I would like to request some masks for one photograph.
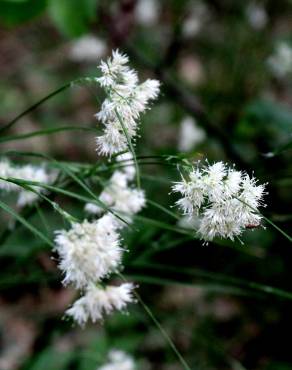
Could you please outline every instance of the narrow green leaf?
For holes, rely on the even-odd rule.
[[[50,240],[41,232],[37,229],[30,223],[28,222],[21,216],[5,203],[0,200],[0,207],[5,211],[10,214],[16,219],[24,226],[47,244],[52,247],[54,246],[54,245],[51,240]]]

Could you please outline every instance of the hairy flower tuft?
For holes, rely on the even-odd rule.
[[[61,230],[56,232],[55,244],[55,249],[58,253],[60,257],[59,267],[65,275],[63,282],[66,285],[70,283],[74,284],[78,288],[83,288],[91,281],[98,281],[112,272],[117,269],[120,264],[123,250],[120,246],[120,239],[112,216],[106,213],[103,217],[93,222],[89,222],[86,220],[81,223],[73,223],[70,230]]]
[[[124,310],[128,303],[135,301],[132,294],[134,287],[132,283],[125,283],[118,286],[107,286],[104,288],[91,283],[87,287],[84,295],[76,301],[74,303],[66,312],[67,315],[72,317],[76,322],[82,326],[89,320],[95,322],[103,319],[104,314],[109,314],[116,310],[120,311]]]
[[[199,236],[206,241],[212,240],[215,237],[229,238],[234,241],[234,237],[238,236],[247,228],[254,228],[259,226],[262,218],[258,211],[258,207],[264,204],[262,200],[265,191],[265,185],[257,185],[257,180],[241,171],[237,171],[222,162],[218,162],[211,165],[207,164],[193,169],[188,173],[187,179],[182,176],[182,181],[175,183],[172,188],[173,192],[178,192],[183,196],[176,203],[185,215],[191,219],[196,219],[196,228]]]
[[[103,102],[100,111],[96,114],[96,118],[104,125],[104,134],[96,139],[98,153],[102,155],[110,156],[127,149],[127,138],[124,131],[125,128],[130,139],[134,139],[137,135],[138,122],[141,114],[148,108],[150,101],[158,97],[160,81],[148,79],[140,85],[136,71],[129,68],[127,64],[129,60],[127,55],[121,53],[116,49],[112,55],[106,62],[102,61],[99,67],[103,75],[95,80],[104,88],[107,96]]]

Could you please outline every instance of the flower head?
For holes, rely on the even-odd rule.
[[[11,164],[7,159],[0,161],[0,177],[7,179],[12,178],[20,180],[39,182],[47,185],[52,183],[56,180],[57,176],[57,171],[49,171],[43,166],[34,166],[29,164],[22,166],[18,166]],[[40,186],[30,185],[36,192],[25,189],[19,185],[0,179],[0,189],[8,191],[13,191],[18,193],[17,205],[20,207],[33,204],[38,198],[38,193],[44,193],[47,191]]]
[[[65,230],[57,231],[55,241],[56,244],[55,249],[58,253],[60,257],[59,267],[65,275],[63,282],[65,284],[72,283],[78,288],[83,288],[91,281],[98,281],[112,272],[120,265],[123,250],[120,246],[120,240],[112,215],[106,214],[98,220],[90,223],[86,220],[81,223],[73,223],[71,229],[67,231]]]
[[[106,62],[102,61],[99,67],[103,75],[95,80],[105,89],[107,96],[102,104],[100,112],[96,113],[96,117],[104,126],[104,134],[96,138],[97,144],[97,150],[100,154],[109,156],[127,149],[127,138],[124,131],[126,129],[130,139],[135,139],[137,134],[138,122],[141,113],[147,109],[150,101],[158,97],[159,89],[159,81],[149,79],[140,84],[136,72],[127,66],[128,61],[128,57],[117,50],[112,52],[112,57],[108,58]]]
[[[84,295],[76,301],[74,303],[66,312],[67,315],[72,317],[79,325],[84,325],[89,320],[95,322],[103,319],[104,315],[112,313],[112,311],[116,310],[120,311],[125,309],[128,303],[135,301],[132,294],[134,287],[132,283],[125,283],[118,286],[106,286],[105,288],[98,286],[91,282],[87,287]]]
[[[258,206],[263,205],[262,198],[265,193],[265,185],[257,185],[257,180],[240,171],[230,168],[222,162],[218,162],[212,165],[208,164],[191,170],[188,175],[188,179],[182,178],[182,181],[175,183],[172,190],[181,194],[183,196],[176,203],[186,216],[192,219],[197,219],[196,223],[198,235],[207,242],[217,236],[233,239],[241,234],[245,228],[254,227],[259,226],[262,218],[258,211]]]

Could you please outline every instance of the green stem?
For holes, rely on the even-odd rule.
[[[2,127],[0,129],[0,133],[2,133],[7,130],[11,128],[16,122],[24,116],[28,114],[34,110],[42,104],[51,98],[63,91],[71,87],[72,82],[69,82],[51,93],[35,103],[17,116],[11,121]]]
[[[120,115],[116,109],[115,108],[115,112],[121,125],[123,131],[126,137],[129,149],[131,152],[132,153],[136,169],[136,174],[137,188],[139,189],[141,188],[140,173],[140,172],[135,151],[127,130]]]
[[[17,116],[11,121],[2,127],[0,128],[0,132],[1,134],[5,131],[9,129],[17,122],[23,117],[33,111],[45,102],[58,94],[63,91],[75,85],[84,84],[95,82],[95,78],[91,77],[87,77],[83,78],[79,78],[75,80],[69,82],[59,88],[46,96],[28,108]]]
[[[160,323],[156,318],[149,307],[148,306],[142,299],[140,295],[134,290],[134,294],[137,299],[145,311],[157,327],[166,341],[169,345],[181,363],[184,369],[187,370],[191,370],[191,369],[184,359],[172,340],[166,331]],[[124,276],[120,273],[118,274],[122,279],[123,281],[127,282],[127,281]]]

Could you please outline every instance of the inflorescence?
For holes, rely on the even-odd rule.
[[[191,219],[196,220],[198,225],[197,232],[201,239],[207,242],[218,236],[224,238],[229,238],[233,241],[235,237],[239,237],[246,228],[255,228],[260,226],[262,217],[258,211],[258,206],[265,206],[262,200],[264,193],[265,185],[257,185],[256,179],[241,171],[236,171],[220,161],[212,165],[199,165],[188,173],[186,178],[182,176],[182,181],[175,183],[172,189],[173,191],[181,194],[182,196],[176,203],[183,213]]]
[[[103,76],[96,79],[99,84],[105,91],[106,97],[102,104],[100,112],[96,113],[96,118],[104,125],[104,134],[96,138],[97,146],[97,150],[99,154],[110,156],[117,153],[127,150],[128,144],[128,139],[132,141],[136,138],[140,116],[148,107],[150,101],[157,98],[159,91],[159,81],[152,79],[148,79],[144,82],[140,84],[135,70],[129,68],[127,64],[129,60],[127,56],[117,50],[112,52],[112,57],[107,59],[107,61],[102,61],[99,67]]]

